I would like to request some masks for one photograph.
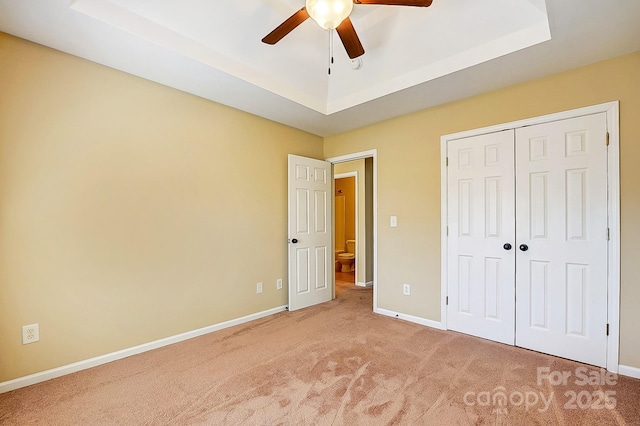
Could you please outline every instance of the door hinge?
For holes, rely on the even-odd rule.
[[[446,303],[447,307],[449,303],[449,298],[450,297],[446,296]]]
[[[608,131],[606,134],[606,146],[609,146],[610,142],[610,135]]]
[[[609,323],[607,323],[606,326],[606,335],[609,336]]]
[[[445,166],[448,167],[449,163],[448,165],[449,161],[448,163],[448,157],[445,157]]]
[[[610,228],[607,228],[607,241],[610,241]]]
[[[449,228],[450,227],[446,226],[446,234],[448,237],[449,233]]]

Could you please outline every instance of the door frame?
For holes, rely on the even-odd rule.
[[[355,281],[355,285],[358,285],[358,262],[359,258],[358,241],[360,241],[359,228],[359,196],[360,196],[358,188],[359,180],[358,174],[357,170],[352,172],[349,172],[337,174],[333,174],[334,185],[336,179],[342,179],[352,177],[356,178],[355,179],[355,233],[356,244],[354,256],[355,255],[354,261],[356,265],[354,273]],[[333,221],[334,225],[333,227],[334,239],[333,241],[335,250],[335,201],[334,204],[334,208],[333,212],[334,216]],[[335,189],[333,195],[335,198]]]
[[[448,262],[447,253],[448,237],[447,158],[448,141],[511,129],[540,124],[599,113],[606,113],[607,130],[609,135],[608,158],[608,222],[610,234],[608,245],[608,273],[607,292],[608,296],[607,309],[609,332],[607,344],[607,370],[617,373],[619,369],[620,313],[620,183],[619,160],[619,100],[596,105],[490,126],[446,135],[442,136],[440,145],[441,151],[441,323],[443,328],[447,329],[446,317],[447,309],[448,283],[447,268]]]
[[[324,160],[333,164],[347,162],[361,159],[372,158],[373,188],[373,261],[373,311],[378,313],[378,261],[378,199],[377,148],[372,150],[364,151],[328,158]],[[335,225],[335,215],[333,211],[332,216],[332,229]],[[334,280],[334,299],[335,297],[335,278]],[[335,184],[333,190],[335,197]],[[332,242],[335,248],[335,241]],[[333,165],[332,172],[333,174]]]

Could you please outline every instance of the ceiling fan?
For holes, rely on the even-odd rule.
[[[262,39],[264,43],[274,45],[310,17],[322,28],[330,30],[336,30],[350,58],[354,59],[364,54],[364,49],[349,17],[353,8],[353,4],[385,5],[427,7],[432,4],[432,0],[306,0],[305,6],[295,13]]]

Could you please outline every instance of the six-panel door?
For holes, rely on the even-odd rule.
[[[514,344],[514,323],[515,297],[514,288],[515,268],[513,247],[515,238],[513,169],[514,165],[514,132],[510,130],[450,142],[448,148],[448,220],[449,226],[448,251],[449,303],[447,311],[447,324],[449,329],[509,344]]]
[[[334,264],[334,252],[332,248],[332,185],[331,164],[327,162],[289,154],[288,163],[288,185],[289,270],[289,310],[295,310],[331,300],[332,296],[332,276]]]
[[[518,245],[526,245],[527,251],[518,250],[516,265],[517,276],[516,285],[516,345],[527,348],[599,366],[606,367],[607,279],[607,170],[606,115],[603,113],[521,128],[516,131],[516,217]]]

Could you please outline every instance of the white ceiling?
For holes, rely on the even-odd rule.
[[[304,5],[304,0],[75,0],[0,0],[0,30],[48,46],[224,104],[322,136],[328,136],[399,115],[627,53],[640,50],[640,0],[546,0],[508,0],[437,0],[428,8],[356,5],[351,18],[366,51],[361,69],[355,71],[337,36],[333,39],[335,62],[328,76],[329,35],[311,20],[306,21],[273,47],[259,42],[265,35]]]

